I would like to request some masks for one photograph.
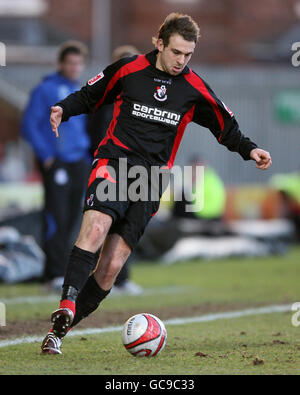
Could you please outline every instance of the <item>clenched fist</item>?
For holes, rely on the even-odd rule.
[[[265,170],[269,168],[272,164],[270,153],[261,149],[257,148],[255,149],[253,149],[250,153],[250,157],[256,161],[256,166],[258,169]]]

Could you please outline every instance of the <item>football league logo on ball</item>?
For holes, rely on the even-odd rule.
[[[167,99],[167,95],[166,94],[167,90],[165,85],[160,85],[162,86],[157,86],[156,91],[154,94],[155,99],[159,101],[165,101]]]

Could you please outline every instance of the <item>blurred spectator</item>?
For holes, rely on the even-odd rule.
[[[286,217],[290,219],[293,223],[295,227],[296,234],[296,238],[299,243],[300,240],[300,170],[292,173],[274,175],[271,179],[271,185],[280,192],[281,196],[283,200],[285,213]]]
[[[72,234],[72,230],[79,215],[90,166],[90,141],[86,128],[86,115],[74,117],[62,125],[60,138],[56,139],[49,122],[51,106],[79,88],[79,79],[84,67],[87,50],[85,46],[79,42],[71,41],[63,44],[58,53],[58,64],[56,72],[46,76],[43,80],[32,92],[22,120],[22,135],[32,147],[36,156],[43,179],[45,197],[44,216],[44,250],[46,254],[46,263],[44,278],[54,289],[60,288],[62,284],[69,248],[68,240]]]
[[[105,136],[110,123],[113,117],[114,104],[110,104],[99,107],[101,108],[89,117],[88,128],[91,140],[91,153],[93,154],[101,141]],[[134,259],[133,254],[131,254],[128,260],[121,270],[115,282],[112,292],[117,293],[123,293],[135,295],[142,293],[142,288],[137,284],[130,280],[130,273],[129,268],[130,264]],[[115,62],[119,59],[139,54],[139,51],[134,47],[130,45],[124,45],[116,48],[113,52],[112,57],[112,61]]]

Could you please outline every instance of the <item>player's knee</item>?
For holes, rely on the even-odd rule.
[[[124,262],[123,260],[119,258],[120,259],[114,259],[110,262],[109,269],[109,273],[111,273],[113,275],[117,275],[120,271],[122,268],[124,264]]]
[[[105,228],[104,224],[99,221],[100,220],[96,220],[91,224],[91,228],[90,230],[91,236],[95,236],[96,238],[100,236],[103,236],[105,232]]]
[[[101,245],[101,241],[104,238],[107,231],[105,225],[100,221],[96,218],[92,220],[91,220],[87,227],[84,230],[79,237],[79,242],[81,242],[88,243],[91,249],[96,251],[100,246]]]
[[[92,244],[96,244],[96,246],[99,242],[105,235],[106,230],[104,225],[100,222],[96,220],[94,221],[93,221],[90,227],[87,235],[88,239],[90,240]]]

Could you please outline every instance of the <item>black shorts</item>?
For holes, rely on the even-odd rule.
[[[155,179],[151,178],[151,170],[149,166],[143,166],[143,168],[134,168],[132,164],[127,163],[126,159],[106,159],[97,159],[93,164],[89,181],[85,201],[84,211],[91,210],[99,211],[111,215],[113,222],[108,234],[116,233],[120,235],[133,250],[136,246],[150,220],[159,209],[160,199],[164,188],[166,177],[162,183],[162,176]],[[168,177],[170,171],[166,170],[164,174]],[[142,176],[139,171],[142,170]]]

